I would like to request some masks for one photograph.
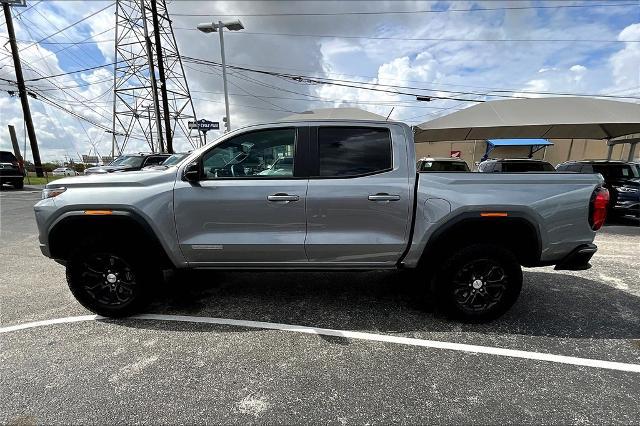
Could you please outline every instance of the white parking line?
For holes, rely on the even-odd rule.
[[[535,352],[494,347],[473,345],[378,334],[344,330],[339,330],[275,323],[207,317],[155,314],[143,314],[129,318],[134,319],[227,325],[251,328],[267,329],[347,338],[432,348],[526,359],[621,371],[640,373],[640,364],[632,364]],[[96,315],[87,315],[32,322],[0,328],[0,333],[4,333],[50,325],[107,319]]]

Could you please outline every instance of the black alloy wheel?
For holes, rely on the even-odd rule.
[[[474,244],[459,250],[447,258],[433,278],[433,284],[439,300],[447,313],[455,317],[468,321],[476,322],[485,321],[497,318],[505,312],[514,304],[518,297],[522,286],[522,272],[519,262],[511,251],[501,246],[492,244]]]
[[[86,308],[99,315],[110,317],[119,317],[126,316],[136,313],[145,299],[146,291],[147,274],[144,268],[140,267],[135,256],[111,250],[97,251],[80,251],[70,259],[67,265],[67,279],[69,287],[76,299]]]
[[[508,276],[500,265],[495,261],[488,259],[478,259],[465,264],[458,271],[455,275],[452,283],[454,287],[453,294],[456,302],[463,311],[472,313],[487,311],[499,303],[503,296],[508,286]]]

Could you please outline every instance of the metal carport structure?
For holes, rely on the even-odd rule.
[[[544,139],[565,139],[580,138],[605,140],[609,143],[634,143],[629,139],[615,139],[625,136],[640,133],[640,104],[585,97],[552,97],[548,98],[514,99],[491,101],[485,102],[421,124],[414,128],[416,143],[424,142],[537,138]]]

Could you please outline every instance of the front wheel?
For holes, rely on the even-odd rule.
[[[139,257],[121,250],[105,248],[105,249],[93,248],[79,251],[67,262],[67,281],[70,289],[75,298],[86,308],[95,313],[107,317],[122,317],[131,315],[138,312],[146,300],[148,284],[150,274],[140,261]]]
[[[476,244],[459,250],[446,259],[439,271],[435,275],[433,284],[441,302],[448,313],[455,317],[469,321],[484,321],[494,319],[502,315],[514,304],[518,297],[522,286],[522,273],[521,268],[516,258],[511,251],[499,246],[490,244]]]
[[[15,189],[23,189],[24,185],[24,183],[23,179],[20,179],[13,182],[13,185]]]

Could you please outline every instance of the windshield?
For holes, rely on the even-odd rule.
[[[142,156],[122,156],[117,158],[108,165],[113,166],[117,166],[136,167],[140,167],[144,159]]]
[[[470,170],[465,162],[459,161],[423,161],[420,168],[420,171],[431,172],[449,171],[456,172],[466,172]]]
[[[554,167],[550,164],[545,162],[523,162],[502,162],[502,172],[534,172],[551,171],[555,171]]]
[[[594,164],[593,167],[594,173],[600,173],[604,178],[611,179],[623,179],[636,178],[640,177],[640,172],[636,164]]]
[[[188,154],[184,154],[180,153],[182,154],[174,154],[169,157],[163,162],[160,164],[163,166],[170,166],[178,164],[179,162],[185,158]]]

